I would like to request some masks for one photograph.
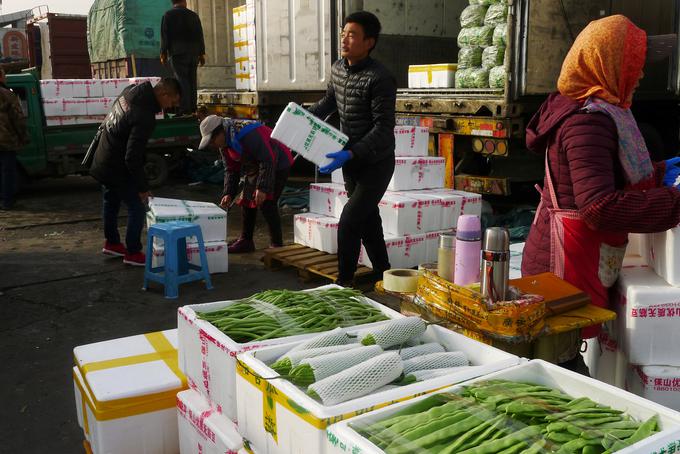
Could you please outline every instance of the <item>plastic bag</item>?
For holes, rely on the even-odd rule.
[[[463,28],[458,36],[457,42],[459,48],[473,46],[477,46],[486,47],[492,45],[494,27],[488,26],[483,26],[481,27]]]
[[[507,23],[501,23],[495,27],[493,35],[492,42],[494,46],[506,46],[507,40]]]
[[[489,84],[490,88],[505,88],[506,70],[505,66],[496,66],[489,71]]]
[[[490,69],[494,67],[503,65],[504,61],[505,49],[504,47],[496,46],[491,46],[484,49],[482,55],[481,62],[481,66],[486,69]]]
[[[478,67],[482,65],[482,57],[483,49],[480,47],[474,46],[476,47],[462,47],[458,54],[458,70],[474,67]]]
[[[476,67],[457,71],[455,77],[455,84],[456,88],[489,88],[489,71],[483,68]]]
[[[495,3],[488,8],[484,21],[484,25],[491,26],[496,26],[502,23],[507,22],[507,16],[508,8],[507,4],[503,3]]]
[[[460,23],[463,28],[466,28],[483,26],[488,8],[487,6],[481,5],[470,5],[463,10],[460,17]]]

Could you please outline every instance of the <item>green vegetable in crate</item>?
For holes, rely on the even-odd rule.
[[[418,356],[434,353],[440,353],[445,352],[444,348],[441,344],[434,342],[416,346],[403,348],[399,350],[400,357],[404,360],[408,360]]]
[[[481,66],[482,62],[482,58],[483,48],[476,46],[470,47],[463,47],[459,50],[458,57],[458,65],[457,69],[460,70],[472,67],[477,67]]]
[[[492,68],[489,72],[489,84],[490,88],[505,88],[505,84],[507,71],[505,66],[499,66]]]
[[[346,344],[344,345],[334,345],[323,347],[313,348],[305,350],[290,351],[284,355],[275,362],[271,364],[271,368],[281,375],[288,376],[292,368],[297,365],[304,359],[310,358],[353,349],[358,347],[360,344]]]
[[[507,23],[502,23],[495,26],[492,39],[492,44],[495,46],[500,46],[505,47],[507,44]]]
[[[489,7],[484,20],[484,26],[496,26],[503,23],[507,23],[508,5],[504,3],[496,3]]]
[[[469,362],[467,356],[462,352],[444,352],[442,353],[434,353],[417,357],[404,361],[403,367],[405,376],[416,371],[455,367],[469,366]]]
[[[483,50],[482,57],[482,62],[481,66],[486,69],[490,69],[494,67],[503,65],[504,61],[505,51],[505,47],[493,46],[489,46]]]
[[[388,348],[395,345],[400,345],[413,338],[421,335],[426,331],[427,325],[425,321],[418,317],[406,317],[404,318],[391,320],[379,326],[360,333],[360,342],[364,345],[379,345],[383,348]]]
[[[478,367],[476,366],[457,366],[459,367],[454,367],[430,369],[423,369],[414,371],[405,375],[405,376],[399,384],[406,385],[427,380],[460,372],[468,369]]]
[[[485,18],[487,11],[488,7],[483,5],[470,5],[464,9],[461,13],[460,20],[461,27],[464,28],[479,27],[484,25]]]
[[[333,405],[366,395],[396,380],[403,372],[402,361],[397,352],[387,352],[310,385],[307,392],[309,396],[321,401],[325,405]]]
[[[458,47],[460,48],[468,46],[477,46],[486,47],[492,45],[494,27],[490,26],[484,26],[480,27],[464,28],[460,31],[457,39]]]
[[[469,68],[463,70],[457,71],[455,75],[455,84],[456,88],[489,88],[489,71],[482,68]]]
[[[306,387],[315,382],[336,374],[348,368],[363,362],[371,358],[383,354],[383,349],[379,346],[374,345],[370,346],[363,346],[353,349],[310,358],[305,358],[289,372],[291,382],[299,386]]]

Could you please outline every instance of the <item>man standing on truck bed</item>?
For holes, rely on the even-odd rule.
[[[6,79],[4,69],[0,66],[0,191],[1,199],[0,210],[11,210],[14,206],[14,198],[17,172],[16,155],[17,151],[28,142],[28,137],[25,117],[19,99],[5,84]]]
[[[180,109],[180,114],[191,114],[197,111],[197,65],[205,65],[205,50],[204,37],[200,18],[195,12],[188,9],[186,0],[172,0],[173,7],[164,14],[161,24],[161,53],[160,57],[162,65],[169,62],[175,77],[180,82],[182,89],[182,97]]]
[[[337,110],[339,114],[341,130],[350,137],[346,149],[326,155],[334,161],[320,170],[323,174],[342,168],[349,199],[340,217],[338,235],[338,284],[351,286],[356,269],[362,241],[376,273],[380,273],[390,268],[378,205],[391,179],[395,164],[395,141],[394,136],[396,93],[396,80],[385,67],[370,57],[370,53],[376,46],[381,28],[378,18],[370,12],[354,12],[345,18],[341,40],[342,46],[341,59],[333,63],[331,77],[325,97],[310,108],[310,112],[323,119]]]
[[[156,112],[179,106],[181,91],[180,84],[175,78],[162,79],[154,88],[149,82],[125,88],[114,103],[104,122],[101,137],[97,146],[90,172],[93,177],[103,185],[103,212],[105,243],[102,252],[106,255],[124,257],[123,262],[130,265],[145,266],[145,256],[142,250],[141,236],[148,199],[151,196],[144,170],[146,145],[156,125]],[[121,244],[118,229],[118,214],[121,203],[125,203],[128,209],[128,217],[126,237],[126,245]]]

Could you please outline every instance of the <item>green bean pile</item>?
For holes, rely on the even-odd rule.
[[[295,335],[327,331],[339,327],[347,327],[386,320],[388,319],[382,312],[364,302],[360,292],[352,289],[328,289],[308,291],[268,290],[238,301],[220,310],[209,312],[201,312],[197,314],[200,319],[206,320],[235,341],[241,343],[271,339]]]
[[[587,398],[575,399],[557,390],[532,384],[497,380],[476,383],[465,388],[461,394],[438,394],[411,405],[383,420],[372,423],[356,423],[351,425],[356,431],[389,454],[426,453],[453,454],[511,454],[568,453],[591,454],[611,453],[632,445],[658,432],[657,415],[642,423],[617,410],[599,405]]]

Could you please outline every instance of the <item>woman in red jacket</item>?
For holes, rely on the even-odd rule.
[[[680,170],[675,166],[676,160],[655,164],[651,162],[648,151],[630,109],[633,93],[640,80],[646,56],[647,38],[645,33],[624,16],[618,15],[591,22],[576,39],[563,64],[558,83],[558,93],[551,94],[528,125],[526,137],[528,149],[546,154],[546,176],[540,204],[525,247],[522,271],[525,276],[551,271],[589,294],[593,303],[601,307],[608,307],[608,290],[616,281],[624,257],[628,233],[646,233],[663,231],[678,225],[680,221],[680,191],[673,187]],[[565,346],[560,359],[568,367],[580,362],[579,344]],[[595,337],[599,331],[599,327],[583,329],[582,338]]]

